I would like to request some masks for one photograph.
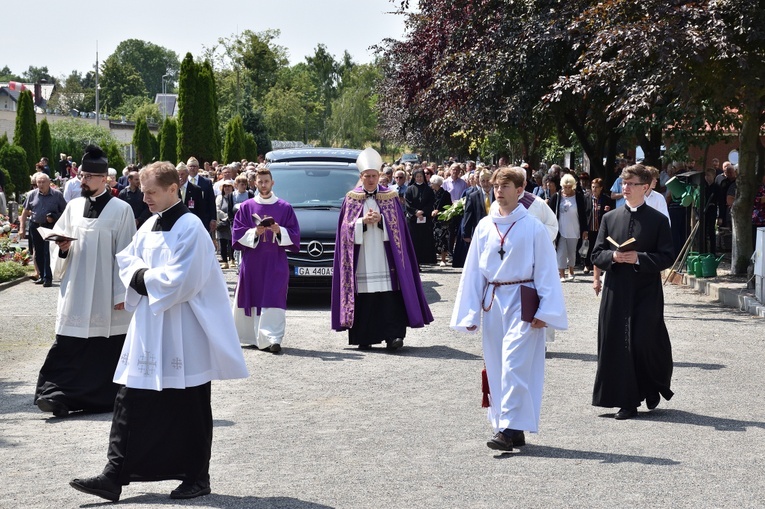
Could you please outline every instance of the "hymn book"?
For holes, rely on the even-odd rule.
[[[275,222],[274,217],[266,216],[262,218],[256,213],[252,214],[254,221],[255,219],[256,226],[262,226],[267,228],[273,225]]]
[[[634,251],[636,247],[632,244],[637,240],[633,237],[620,244],[608,235],[607,240],[615,246],[616,250],[621,252]]]
[[[78,239],[70,237],[54,231],[50,229],[42,227],[38,227],[38,232],[45,241],[59,242],[62,241],[73,241]]]

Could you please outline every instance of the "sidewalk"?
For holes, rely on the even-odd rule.
[[[710,297],[715,301],[727,307],[735,308],[740,311],[761,317],[765,317],[765,305],[756,299],[753,283],[751,289],[748,285],[748,276],[731,275],[730,270],[729,253],[721,262],[717,272],[717,276],[708,278],[698,278],[688,274],[684,271],[679,271],[678,276],[671,283],[685,286],[699,293]]]

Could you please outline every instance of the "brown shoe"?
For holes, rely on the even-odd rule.
[[[502,432],[498,432],[493,436],[491,440],[487,442],[487,446],[491,449],[495,450],[508,451],[513,451],[513,444],[512,439],[508,439]]]

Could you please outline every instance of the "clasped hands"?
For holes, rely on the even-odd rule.
[[[368,225],[377,224],[381,219],[381,213],[377,212],[370,209],[366,214],[363,219],[363,223]]]
[[[624,252],[620,251],[614,251],[612,257],[612,262],[617,263],[636,264],[638,260],[638,256],[636,251],[628,251]]]
[[[275,221],[271,226],[267,227],[263,226],[260,225],[256,226],[256,235],[259,236],[263,235],[267,229],[271,231],[275,235],[280,233],[280,226]]]

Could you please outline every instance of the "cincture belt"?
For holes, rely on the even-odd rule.
[[[484,312],[488,312],[491,308],[493,304],[495,294],[497,287],[501,286],[514,285],[533,282],[533,279],[525,279],[527,280],[522,280],[506,282],[500,281],[489,281],[486,285],[484,291],[481,305]],[[488,307],[484,307],[484,303],[490,285],[492,288],[491,300]]]

